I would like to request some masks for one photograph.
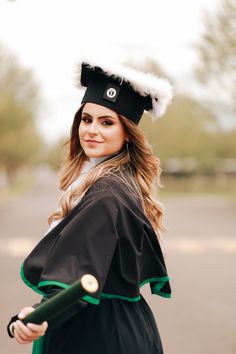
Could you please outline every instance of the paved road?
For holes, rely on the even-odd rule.
[[[169,230],[167,234],[162,237],[162,246],[171,280],[173,295],[172,300],[150,295],[148,284],[142,291],[153,310],[162,338],[166,354],[236,354],[236,301],[235,297],[236,289],[235,276],[236,254],[236,199],[232,199],[206,196],[174,197],[165,198],[166,212],[165,223]],[[33,246],[41,237],[47,228],[46,220],[49,212],[55,208],[58,192],[55,186],[55,176],[46,171],[39,174],[34,189],[29,193],[5,206],[0,208],[1,238],[0,249],[1,262],[0,273],[2,281],[1,298],[1,341],[2,345],[1,354],[30,354],[31,350],[30,346],[19,346],[5,335],[5,325],[10,315],[15,313],[22,307],[38,301],[39,297],[24,286],[19,277],[19,267],[25,256]]]

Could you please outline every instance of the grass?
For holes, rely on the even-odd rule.
[[[29,190],[30,190],[33,184],[33,179],[31,175],[24,175],[26,174],[18,176],[14,179],[12,183],[7,186],[0,188],[0,207],[5,206],[9,203],[18,198]]]
[[[169,195],[204,194],[221,195],[223,196],[236,197],[236,176],[232,177],[228,177],[224,175],[219,176],[193,176],[189,177],[181,176],[182,177],[162,176],[161,181],[165,188],[161,188],[159,194],[164,196]]]

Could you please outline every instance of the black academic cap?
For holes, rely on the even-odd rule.
[[[80,71],[79,84],[87,88],[81,103],[90,102],[104,106],[122,115],[138,124],[144,111],[149,112],[153,120],[163,115],[167,106],[170,102],[172,97],[172,88],[169,82],[165,79],[157,77],[149,73],[145,73],[126,66],[116,65],[108,65],[89,62],[85,61],[80,64]]]

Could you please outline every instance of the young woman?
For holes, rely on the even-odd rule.
[[[82,62],[80,83],[87,88],[80,107],[75,116],[71,131],[68,154],[62,170],[60,208],[50,216],[49,221],[51,226],[47,233],[23,263],[21,273],[23,279],[28,286],[43,295],[42,303],[87,273],[93,274],[98,280],[99,288],[95,295],[85,296],[68,310],[54,317],[49,323],[23,325],[21,320],[37,306],[24,308],[10,322],[8,328],[9,334],[22,344],[34,341],[33,354],[92,354],[96,353],[109,354],[163,354],[161,339],[151,310],[140,293],[140,287],[149,282],[151,292],[167,298],[171,296],[171,290],[164,260],[158,240],[162,225],[162,206],[155,198],[156,188],[159,184],[160,172],[159,160],[153,155],[152,149],[137,125],[144,111],[151,111],[155,118],[163,114],[171,98],[171,87],[167,81],[128,68],[120,67],[111,68]]]

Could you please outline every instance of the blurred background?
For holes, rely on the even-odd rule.
[[[25,257],[46,231],[48,214],[56,208],[59,195],[58,176],[62,151],[61,146],[68,138],[73,116],[79,106],[83,93],[76,88],[77,65],[84,57],[107,58],[116,57],[122,63],[168,78],[174,87],[174,99],[165,116],[154,124],[146,115],[140,124],[156,155],[161,159],[163,188],[159,191],[158,197],[166,206],[165,224],[168,230],[162,237],[161,243],[171,281],[173,294],[170,300],[151,295],[148,286],[142,290],[155,315],[165,350],[165,354],[236,354],[236,302],[235,297],[236,225],[236,0],[200,0],[193,2],[186,0],[148,0],[142,2],[122,0],[115,2],[105,0],[80,2],[74,0],[64,1],[0,0],[0,212],[1,234],[0,250],[1,264],[1,350],[3,354],[21,353],[29,354],[32,347],[18,345],[7,337],[5,328],[9,318],[22,308],[41,300],[20,281],[19,268]]]

